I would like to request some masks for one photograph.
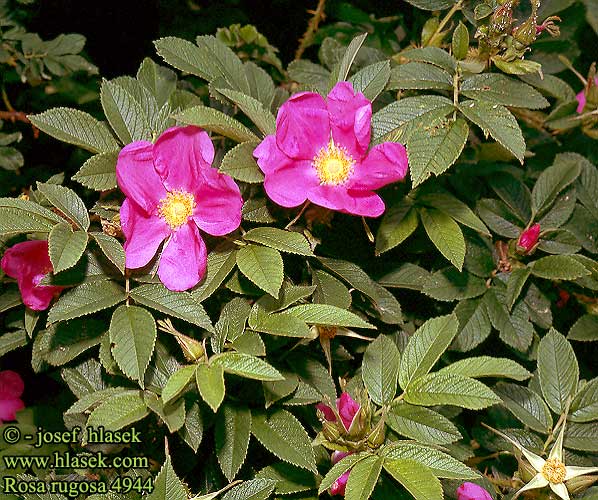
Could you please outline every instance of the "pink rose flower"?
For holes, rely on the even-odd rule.
[[[15,244],[5,252],[0,264],[3,271],[9,276],[16,279],[23,302],[28,308],[38,311],[47,309],[52,299],[60,293],[64,287],[39,284],[44,277],[53,270],[48,251],[48,243],[44,240],[32,240]]]
[[[353,400],[348,392],[343,392],[340,397],[336,401],[336,405],[338,413],[340,416],[343,426],[348,433],[360,408],[360,404]],[[333,422],[337,420],[335,413],[329,406],[319,402],[315,407],[322,412],[326,420]]]
[[[7,421],[15,420],[17,411],[24,408],[24,403],[20,398],[24,390],[24,383],[19,374],[10,370],[0,371],[0,424]]]
[[[584,108],[586,104],[586,98],[585,91],[585,87],[583,90],[579,92],[576,96],[576,98],[578,102],[577,113],[582,113]],[[594,77],[594,82],[595,86],[598,86],[598,77]]]
[[[334,482],[329,489],[330,495],[340,495],[344,496],[347,482],[350,474],[350,470],[344,473],[337,479]],[[353,454],[350,452],[334,451],[331,458],[333,466],[335,464],[347,456]]]
[[[485,489],[478,485],[474,483],[468,482],[464,482],[457,490],[457,500],[493,500],[491,495]]]
[[[214,156],[214,147],[207,133],[198,127],[189,126],[169,128],[153,144],[145,141],[137,141],[125,146],[119,154],[116,170],[118,185],[126,196],[120,210],[121,226],[126,239],[125,246],[126,268],[139,268],[148,264],[155,255],[162,242],[166,240],[160,257],[158,276],[167,289],[181,291],[194,287],[204,276],[207,263],[207,249],[198,229],[214,236],[225,235],[237,229],[241,221],[242,198],[238,187],[231,178],[211,167]]]
[[[314,92],[303,92],[293,95],[279,110],[276,122],[276,134],[267,136],[253,152],[259,166],[265,175],[264,188],[270,199],[284,207],[296,207],[308,200],[316,205],[350,214],[372,217],[379,217],[385,210],[384,201],[373,191],[388,184],[404,179],[408,168],[406,150],[400,143],[386,142],[375,146],[369,151],[372,108],[371,103],[361,92],[355,93],[352,84],[348,82],[338,82],[325,99]]]
[[[523,248],[528,254],[534,247],[537,244],[540,232],[540,224],[537,223],[532,226],[526,230],[522,232],[518,240],[517,246]]]

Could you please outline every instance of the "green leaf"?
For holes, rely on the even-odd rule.
[[[311,337],[312,335],[306,322],[301,319],[285,313],[273,314],[275,313],[266,313],[259,315],[254,321],[250,316],[250,327],[254,330],[272,335],[292,337],[307,338]]]
[[[422,285],[422,292],[427,295],[437,300],[444,301],[462,300],[476,297],[483,294],[487,290],[485,280],[465,271],[460,272],[453,267],[447,267],[427,276]]]
[[[316,303],[332,305],[343,309],[347,309],[351,306],[352,298],[349,289],[340,281],[324,271],[314,269],[312,272],[312,282],[316,287],[313,296],[313,302]]]
[[[450,373],[454,373],[472,378],[491,377],[497,377],[508,378],[520,381],[530,378],[532,374],[522,366],[510,359],[506,358],[498,358],[487,356],[480,356],[478,357],[469,357],[455,362],[442,368],[439,372]]]
[[[367,99],[373,102],[384,89],[390,77],[390,65],[389,61],[380,61],[367,66],[362,69],[352,76],[349,81],[353,84],[354,90],[357,92],[362,92]]]
[[[228,491],[222,498],[222,500],[265,500],[269,498],[277,485],[276,481],[268,479],[256,479],[245,481]]]
[[[249,94],[249,84],[241,61],[232,49],[214,36],[204,35],[196,37],[196,42],[203,53],[202,62],[210,76],[208,80],[213,80],[217,78],[224,81],[229,88]]]
[[[445,213],[460,223],[477,231],[485,235],[490,236],[489,231],[483,223],[467,205],[454,196],[448,193],[435,191],[435,192],[418,197],[417,201],[437,209]]]
[[[538,371],[540,386],[544,397],[550,408],[557,414],[563,413],[567,405],[567,400],[576,393],[579,376],[579,367],[572,347],[565,337],[552,328],[541,340],[538,349]]]
[[[551,104],[537,91],[531,86],[501,74],[497,73],[483,73],[470,76],[462,81],[461,88],[461,94],[472,99],[481,100],[506,106],[510,106],[531,109],[535,109],[546,108]]]
[[[287,495],[295,493],[306,492],[317,488],[317,477],[312,473],[295,467],[284,462],[279,462],[268,466],[259,471],[254,478],[270,479],[276,481],[276,493],[280,495]]]
[[[314,451],[309,436],[301,424],[292,414],[285,410],[278,410],[267,418],[265,414],[254,414],[251,424],[251,432],[262,445],[272,453],[282,460],[307,470],[317,473]]]
[[[518,419],[525,425],[538,432],[547,434],[553,425],[552,417],[548,407],[542,398],[534,391],[526,387],[516,384],[500,382],[494,387],[494,391],[502,400],[502,404]]]
[[[385,459],[400,460],[406,459],[415,461],[429,468],[432,473],[438,478],[455,479],[474,479],[479,478],[479,474],[448,454],[436,449],[416,443],[404,441],[400,441],[391,444],[383,450],[383,455]]]
[[[201,50],[198,46],[184,39],[173,37],[165,37],[154,41],[157,53],[170,65],[184,72],[198,76],[206,80],[211,80],[213,75],[205,69],[205,51]]]
[[[93,313],[114,306],[126,298],[123,288],[111,281],[91,281],[80,285],[63,294],[51,308],[48,315],[48,324],[75,318]]]
[[[175,119],[185,124],[198,126],[204,129],[224,136],[241,143],[249,141],[259,141],[259,138],[250,130],[239,122],[218,110],[200,105],[189,108],[176,115]]]
[[[383,459],[377,456],[373,455],[362,459],[354,465],[347,481],[345,496],[345,500],[368,500],[372,493],[377,482],[382,469]]]
[[[327,369],[318,361],[303,354],[293,356],[291,353],[287,360],[294,373],[304,382],[318,391],[323,396],[330,399],[331,401],[335,401],[337,397],[336,392],[336,388],[333,380]]]
[[[110,124],[123,144],[128,144],[134,141],[149,141],[152,137],[151,129],[148,118],[141,106],[127,90],[117,83],[104,80],[102,83],[100,96],[104,112]]]
[[[104,153],[118,151],[120,147],[105,124],[97,120],[87,113],[74,109],[58,107],[36,115],[27,116],[35,126],[44,132],[58,140],[81,147],[95,153]]]
[[[531,219],[531,193],[525,184],[520,180],[504,172],[500,172],[490,176],[490,185],[495,192],[508,207],[506,210],[501,203],[501,211],[508,215],[507,218],[511,218],[513,213],[521,224],[527,224]]]
[[[426,47],[422,48],[417,48],[404,50],[400,54],[401,59],[405,58],[409,60],[424,62],[437,66],[446,70],[450,73],[454,75],[457,63],[454,57],[444,50],[437,47]]]
[[[145,57],[137,72],[137,80],[143,84],[151,93],[155,98],[158,106],[163,106],[167,101],[176,88],[177,78],[176,74],[171,70],[157,64],[149,58]]]
[[[193,403],[187,411],[185,421],[183,428],[179,430],[179,434],[192,449],[196,454],[203,437],[203,422],[198,403]]]
[[[336,82],[346,81],[351,67],[359,50],[367,37],[367,33],[363,33],[354,37],[349,44],[343,56],[338,65],[334,70],[330,80],[330,87],[333,87]]]
[[[49,210],[31,201],[25,200],[18,198],[0,198],[0,235],[8,235],[31,232],[39,232],[46,233],[50,231],[56,223],[65,222],[63,219]]]
[[[153,353],[157,335],[156,324],[151,314],[145,309],[135,306],[121,305],[113,314],[109,327],[110,339],[113,345],[112,353],[119,367],[126,376],[138,381],[142,387],[145,373]]]
[[[553,165],[542,171],[532,191],[532,205],[535,213],[541,213],[551,206],[560,192],[577,179],[581,171],[581,167],[578,154],[563,153],[556,156]]]
[[[218,92],[222,94],[238,106],[241,111],[249,117],[249,118],[265,136],[276,132],[276,121],[270,110],[265,107],[261,102],[254,98],[238,91],[228,89],[218,88]]]
[[[550,255],[539,259],[529,264],[532,274],[542,278],[556,280],[573,280],[577,278],[592,274],[587,269],[572,256],[564,255]]]
[[[469,47],[469,32],[466,26],[461,22],[460,22],[453,33],[451,46],[453,55],[458,59],[462,60],[466,58]]]
[[[233,480],[245,460],[247,452],[250,436],[250,431],[252,427],[252,414],[248,408],[225,405],[221,408],[220,417],[216,420],[215,437],[217,458],[223,473],[229,481]]]
[[[387,415],[386,421],[390,428],[398,434],[425,444],[434,445],[445,445],[459,440],[463,437],[452,422],[442,415],[428,408],[412,405],[405,403],[401,403],[392,407],[391,411]]]
[[[451,7],[455,4],[453,0],[408,0],[408,4],[409,3],[420,9],[430,11],[443,10]]]
[[[447,116],[454,108],[452,101],[443,96],[427,95],[428,96],[406,97],[392,103],[373,114],[371,123],[372,129],[372,142],[377,143],[388,141],[406,143],[413,131],[428,125]]]
[[[353,466],[359,462],[367,458],[374,457],[370,452],[358,452],[345,457],[332,466],[321,481],[318,491],[318,494],[322,494],[326,490],[331,487],[334,482],[343,474],[348,470],[352,469]]]
[[[522,230],[517,224],[515,215],[509,209],[506,204],[499,200],[493,199],[480,199],[477,204],[477,211],[480,217],[491,230],[500,235],[509,238],[518,238]]]
[[[222,251],[214,250],[208,255],[206,276],[202,281],[200,285],[191,292],[191,296],[198,302],[202,302],[214,293],[226,278],[235,266],[236,262],[236,251]]]
[[[90,222],[87,210],[81,198],[72,190],[66,187],[55,184],[37,182],[38,189],[48,200],[52,204],[71,220],[76,223],[78,227],[84,231],[89,229]]]
[[[399,374],[399,384],[403,389],[407,389],[414,380],[428,373],[451,343],[457,332],[458,324],[457,318],[453,313],[452,315],[442,316],[428,320],[411,336],[402,356]]]
[[[171,375],[162,391],[162,400],[165,406],[176,398],[178,398],[194,376],[196,368],[196,365],[189,365],[181,368],[172,375]]]
[[[146,404],[166,425],[170,433],[176,432],[182,428],[185,422],[186,415],[185,412],[185,399],[180,399],[173,403],[166,405],[155,393],[148,391],[144,391],[144,400]]]
[[[490,135],[494,139],[510,152],[522,163],[526,147],[524,139],[520,128],[515,118],[504,106],[481,100],[469,100],[459,104],[459,110],[471,121],[480,127],[486,136]]]
[[[423,282],[429,277],[430,273],[426,270],[414,264],[408,263],[404,263],[396,269],[385,275],[378,280],[380,284],[386,287],[403,288],[421,291],[423,287]]]
[[[258,144],[256,141],[249,141],[237,145],[226,153],[219,168],[220,171],[229,175],[233,178],[240,181],[250,183],[261,183],[264,179],[264,175],[259,168],[253,154],[253,152]]]
[[[246,299],[240,297],[236,297],[225,304],[221,311],[219,319],[215,326],[215,334],[211,340],[212,346],[215,353],[222,351],[226,341],[232,342],[237,338],[242,335],[245,330],[245,326],[251,310],[251,306]]]
[[[243,235],[243,240],[255,242],[280,251],[302,255],[314,256],[308,241],[301,233],[270,227],[261,227],[252,229]]]
[[[405,401],[412,404],[425,406],[440,405],[452,405],[470,409],[479,410],[500,402],[499,398],[486,386],[477,380],[451,373],[432,373],[418,378],[412,381],[407,388],[406,392]]]
[[[313,324],[326,326],[349,327],[375,329],[375,327],[358,316],[351,312],[331,305],[323,304],[302,304],[288,309],[283,313],[294,316],[309,324]]]
[[[283,279],[283,263],[282,258],[278,250],[266,247],[249,244],[239,249],[237,253],[236,260],[240,271],[251,281],[263,290],[277,298]]]
[[[48,238],[48,244],[49,254],[52,264],[54,273],[58,273],[74,266],[79,260],[83,254],[87,245],[88,237],[87,233],[82,231],[73,231],[71,227],[67,222],[63,222],[54,226],[50,232]]]
[[[452,90],[453,86],[452,76],[440,67],[422,62],[409,62],[395,67],[391,70],[390,78],[387,87],[388,90],[407,89],[422,89],[445,90]]]
[[[87,427],[95,429],[102,425],[107,430],[114,431],[118,430],[144,418],[148,413],[148,409],[144,401],[142,391],[127,391],[126,393],[118,394],[110,397],[93,410],[87,421]]]
[[[0,337],[0,357],[20,347],[27,345],[28,341],[28,336],[25,330],[16,330],[18,331],[4,333]]]
[[[595,453],[598,452],[598,427],[595,422],[591,423],[570,423],[565,431],[564,442],[564,447],[578,450],[591,452]]]
[[[210,407],[215,412],[217,412],[225,396],[225,390],[224,371],[221,366],[215,366],[204,364],[200,364],[195,373],[197,386],[202,398]]]
[[[463,265],[465,254],[465,242],[462,231],[459,226],[452,218],[436,209],[425,209],[421,208],[419,212],[424,227],[430,239],[438,249],[457,269],[461,270]]]
[[[170,456],[167,451],[166,456],[166,460],[154,482],[152,491],[150,495],[148,495],[147,500],[187,500],[188,496],[184,485],[178,477],[173,469]]]
[[[374,402],[380,405],[390,404],[395,396],[397,389],[397,384],[400,361],[400,353],[396,345],[388,336],[380,335],[367,347],[363,357],[362,372],[363,381],[368,393]]]
[[[568,419],[573,422],[581,423],[588,422],[598,419],[598,378],[594,378],[583,385],[576,395],[571,404],[570,411]]]
[[[527,268],[520,268],[512,270],[508,278],[506,294],[505,298],[507,309],[511,310],[515,302],[518,298],[527,280],[531,273],[531,269]]]
[[[226,352],[212,357],[210,361],[213,366],[221,366],[225,372],[251,379],[266,381],[274,381],[283,379],[282,375],[273,367],[264,361],[256,357],[246,354],[231,352]]]
[[[529,315],[527,306],[523,302],[519,302],[510,315],[505,304],[505,297],[503,293],[494,287],[487,291],[484,297],[484,301],[488,315],[492,324],[500,333],[500,338],[510,346],[523,352],[527,350],[532,342],[534,331],[533,326],[529,320]]]
[[[117,183],[115,170],[119,152],[114,151],[95,155],[88,159],[79,170],[72,178],[74,180],[86,187],[98,191],[110,190],[117,187]]]
[[[178,318],[205,329],[209,331],[214,331],[213,327],[210,320],[203,307],[189,294],[184,292],[174,292],[167,289],[161,284],[145,284],[131,290],[130,295],[136,302],[171,316]]]
[[[567,337],[569,340],[584,341],[594,341],[598,340],[598,316],[587,314],[580,317],[571,328]]]
[[[386,210],[376,236],[376,254],[379,255],[397,246],[407,239],[418,227],[418,220],[417,211],[413,209],[411,203],[404,202],[394,205]]]
[[[119,270],[123,275],[125,271],[125,255],[123,247],[120,242],[113,237],[103,233],[92,232],[90,233],[104,254]]]
[[[405,487],[410,494],[417,500],[438,500],[444,498],[442,487],[439,480],[434,476],[428,467],[414,460],[408,459],[384,459],[384,469],[396,480]],[[418,3],[429,0],[417,0]],[[413,0],[408,0],[411,4]]]
[[[330,80],[330,73],[327,69],[320,65],[304,59],[291,61],[287,69],[290,79],[300,83],[321,88],[325,88]]]
[[[456,162],[464,148],[469,132],[469,127],[465,120],[459,118],[454,121],[446,121],[432,124],[428,127],[413,132],[409,138],[407,144],[411,177],[414,187],[422,183],[432,175],[440,175]]]

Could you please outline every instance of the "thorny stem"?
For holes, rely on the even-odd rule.
[[[310,200],[307,200],[299,212],[285,227],[285,229],[288,229],[296,223],[305,211],[310,204]]]
[[[457,116],[457,109],[459,102],[459,85],[460,71],[460,67],[458,64],[453,78],[453,102],[455,109],[453,115],[453,121],[455,121]]]
[[[314,34],[317,30],[320,22],[325,18],[325,12],[324,12],[326,0],[319,0],[315,11],[307,11],[313,14],[308,24],[307,29],[303,35],[300,40],[300,44],[295,54],[295,60],[300,59],[311,40]]]
[[[455,13],[460,10],[462,6],[463,0],[459,0],[448,12],[445,16],[440,22],[433,35],[429,38],[428,43],[434,39],[442,30]],[[427,43],[423,46],[427,46]]]

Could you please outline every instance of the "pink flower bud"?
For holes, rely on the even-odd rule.
[[[478,485],[474,483],[468,482],[464,482],[457,490],[457,500],[493,500],[491,495],[485,489]]]
[[[331,486],[329,490],[330,495],[340,495],[344,496],[347,482],[349,477],[350,471],[347,471],[339,477]]]
[[[0,425],[4,421],[10,421],[15,420],[17,411],[24,408],[24,403],[20,398],[24,390],[24,383],[19,374],[11,370],[0,371]]]
[[[540,232],[540,224],[535,224],[523,232],[522,232],[520,236],[518,241],[517,246],[529,253],[535,246],[537,244]]]
[[[586,104],[586,98],[585,91],[585,87],[583,90],[579,92],[576,96],[576,98],[578,102],[577,113],[582,113],[584,108]],[[594,83],[597,87],[598,85],[598,77],[594,77]]]
[[[349,431],[353,422],[355,417],[360,409],[360,405],[356,401],[355,402],[347,392],[343,392],[340,397],[337,401],[337,406],[343,425],[347,431]]]

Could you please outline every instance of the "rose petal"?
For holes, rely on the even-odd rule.
[[[196,204],[193,214],[193,218],[200,229],[214,236],[219,236],[227,234],[237,229],[241,223],[243,202],[238,185],[227,175],[221,173],[212,167],[203,169],[198,179],[198,183],[195,188]]]
[[[126,261],[126,267],[133,269],[142,267],[148,264],[155,255],[162,241],[170,234],[171,230],[167,223],[160,218],[157,214],[147,216],[136,204],[125,198],[120,210],[120,215],[121,227],[126,238],[124,246]]]
[[[346,471],[336,480],[334,482],[329,489],[329,493],[332,495],[345,495],[346,485],[351,471]]]
[[[24,390],[24,383],[19,373],[11,370],[0,371],[0,400],[5,399],[15,399],[20,398]]]
[[[377,194],[372,191],[360,190],[351,190],[343,186],[318,185],[310,190],[308,194],[308,199],[315,204],[331,209],[350,214],[368,217],[378,217],[384,212],[385,208],[384,202]]]
[[[266,176],[279,169],[290,165],[295,161],[290,158],[282,151],[281,151],[276,142],[276,137],[273,135],[269,135],[256,147],[253,153],[259,167]]]
[[[214,147],[207,133],[197,126],[188,126],[184,127],[173,127],[162,133],[153,147],[153,156],[155,168],[168,191],[181,190],[191,193],[195,193],[195,187],[202,182],[202,170],[210,168],[214,157]]]
[[[320,410],[323,414],[325,419],[332,422],[336,421],[336,416],[333,410],[329,406],[322,403],[319,403],[315,405],[317,410]]]
[[[198,283],[204,276],[207,264],[207,249],[194,222],[188,222],[172,233],[172,237],[167,243],[161,255],[158,271],[158,275],[163,284],[171,291],[182,291],[190,289]]]
[[[8,421],[16,420],[16,412],[24,408],[24,404],[22,400],[18,399],[7,399],[5,400],[0,400],[0,423]]]
[[[276,140],[279,148],[288,156],[295,159],[311,160],[321,148],[328,144],[330,136],[330,130],[328,113],[324,99],[318,94],[311,92],[302,92],[294,95],[280,107],[276,122]]]
[[[464,482],[457,490],[457,496],[458,500],[493,500],[491,495],[482,487],[474,483],[468,482]]]
[[[363,161],[359,164],[355,166],[355,170],[351,178],[351,189],[372,190],[378,189],[388,184],[396,182],[404,179],[406,175],[408,167],[408,163],[407,154],[404,146],[398,143],[387,142],[377,145],[371,149]]]
[[[337,400],[337,408],[342,421],[343,425],[347,431],[349,431],[356,415],[360,408],[360,404],[353,400],[349,393],[343,392]]]
[[[116,169],[117,182],[121,191],[138,205],[148,214],[152,212],[160,200],[165,197],[166,192],[163,184],[154,167],[152,151],[154,145],[145,141],[138,141],[125,146],[119,154]]]
[[[361,92],[355,93],[351,82],[338,82],[328,95],[327,104],[330,120],[330,125],[334,142],[346,148],[357,162],[366,154],[370,143],[372,110],[371,103]]]
[[[351,452],[334,451],[331,457],[331,461],[333,465],[335,464],[344,458],[354,453],[352,452]]]
[[[268,196],[276,203],[287,208],[299,206],[306,201],[308,193],[319,185],[319,179],[315,170],[309,161],[304,160],[302,161],[296,161],[289,165],[274,171],[267,175],[264,182],[264,188]]]
[[[576,100],[578,101],[578,105],[576,109],[576,113],[580,114],[582,113],[586,103],[585,89],[581,91],[576,95]]]

